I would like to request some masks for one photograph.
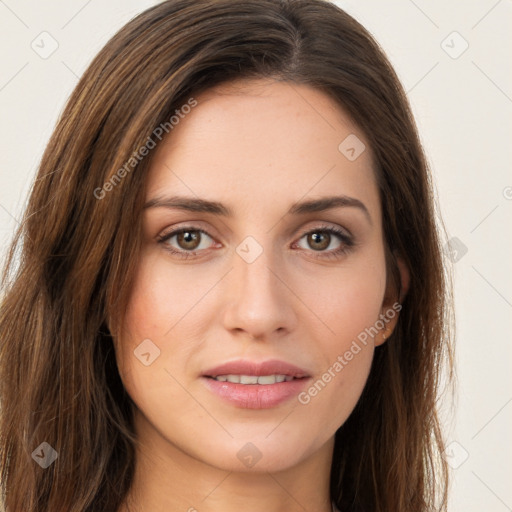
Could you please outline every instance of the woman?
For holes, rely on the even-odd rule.
[[[335,5],[322,0],[170,0],[142,13],[115,35],[94,60],[75,89],[47,147],[4,278],[4,298],[0,309],[1,455],[0,469],[6,511],[231,511],[416,511],[446,510],[447,471],[436,405],[441,364],[451,365],[449,287],[444,272],[429,172],[406,97],[384,53],[365,29]]]

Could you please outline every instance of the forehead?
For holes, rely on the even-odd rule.
[[[378,216],[380,212],[378,191],[374,174],[371,149],[363,133],[339,105],[322,92],[309,86],[261,79],[230,83],[209,90],[195,97],[197,105],[184,114],[156,150],[148,178],[147,199],[157,195],[182,194],[220,201],[246,210],[257,205],[270,209],[281,203],[286,206],[300,199],[340,193],[361,199]],[[354,148],[356,159],[353,152],[345,152]]]

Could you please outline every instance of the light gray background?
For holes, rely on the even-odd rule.
[[[444,402],[444,419],[450,447],[446,456],[453,467],[450,511],[481,512],[512,512],[512,444],[511,325],[512,293],[510,265],[512,250],[511,233],[512,203],[511,146],[512,124],[512,41],[512,0],[486,0],[462,2],[436,0],[348,1],[340,0],[336,3],[358,19],[381,43],[406,88],[433,171],[441,210],[454,251],[447,251],[447,259],[453,259],[456,287],[458,392],[454,413],[450,418],[451,402]],[[0,145],[0,256],[17,223],[43,150],[63,105],[88,63],[118,28],[139,12],[158,2],[147,0],[47,0],[0,0]],[[31,42],[46,52],[51,46],[51,40],[40,35],[45,30],[58,44],[56,51],[45,60],[32,49]]]

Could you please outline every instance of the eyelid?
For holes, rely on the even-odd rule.
[[[205,235],[214,241],[216,241],[214,237],[204,229],[197,226],[187,225],[181,227],[174,227],[167,232],[163,232],[163,233],[157,236],[157,242],[163,243],[177,235],[188,231],[199,232]],[[192,253],[195,251],[183,251],[181,252]],[[198,251],[201,252],[206,251],[203,249]]]
[[[210,224],[208,227],[203,227],[203,224],[207,224],[199,221],[190,221],[188,222],[183,222],[164,229],[159,235],[155,238],[160,241],[169,235],[173,235],[185,230],[196,231],[202,232],[211,238],[220,238],[211,234],[212,229]]]
[[[339,231],[346,235],[347,238],[355,238],[351,232],[348,228],[340,226],[336,224],[326,223],[325,221],[321,221],[321,224],[317,225],[313,225],[312,227],[306,228],[303,230],[299,236],[301,238],[306,235],[316,231],[329,230],[334,230]]]

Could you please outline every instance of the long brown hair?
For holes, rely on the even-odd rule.
[[[331,476],[331,497],[341,510],[385,512],[422,512],[446,509],[447,466],[440,454],[444,448],[436,406],[442,367],[452,370],[450,280],[443,263],[439,228],[435,221],[435,199],[426,160],[404,90],[379,45],[357,21],[326,0],[169,0],[142,13],[120,30],[97,55],[75,88],[44,153],[22,224],[12,245],[3,279],[3,297],[0,312],[0,476],[6,511],[116,511],[133,481],[136,440],[132,423],[131,403],[117,371],[112,339],[121,324],[139,255],[144,187],[153,152],[139,159],[141,149],[162,125],[172,138],[171,116],[201,91],[232,80],[266,77],[318,88],[343,107],[365,134],[374,152],[383,213],[383,221],[389,278],[398,279],[396,257],[400,254],[411,273],[410,285],[394,334],[376,350],[368,382],[353,413],[337,432]],[[44,470],[35,462],[33,450],[49,451],[48,443],[59,457]]]

